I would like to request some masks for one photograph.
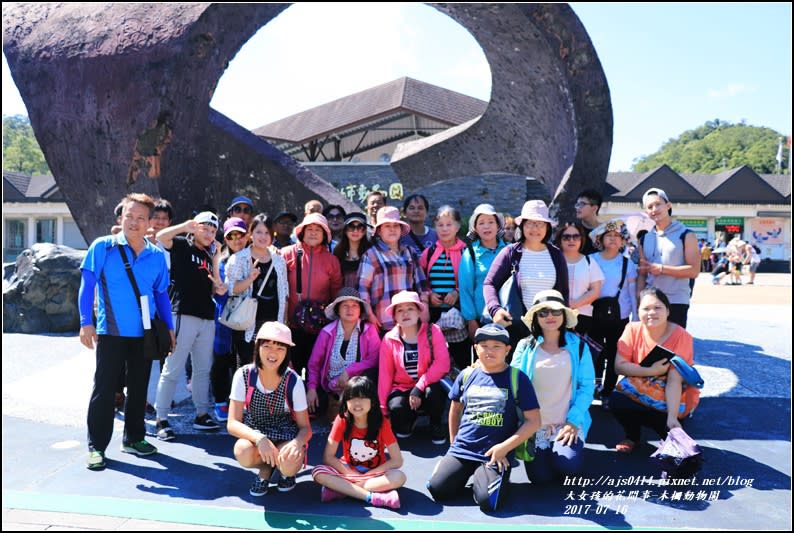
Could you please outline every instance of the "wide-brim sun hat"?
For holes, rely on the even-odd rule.
[[[550,223],[553,227],[557,225],[556,221],[550,218],[549,213],[549,208],[543,200],[529,200],[523,204],[521,214],[513,220],[515,221],[516,227],[520,227],[524,220],[528,220],[541,221]]]
[[[554,310],[563,310],[565,318],[565,327],[572,330],[578,323],[577,312],[567,307],[561,293],[555,290],[545,290],[537,293],[532,306],[521,319],[527,327],[531,329],[533,320],[535,313],[542,309],[548,308]]]
[[[311,213],[306,215],[299,225],[295,229],[295,234],[298,240],[302,241],[302,235],[305,228],[309,225],[316,224],[322,227],[327,237],[327,242],[331,242],[332,238],[331,230],[328,225],[327,220],[321,213]]]
[[[361,314],[360,319],[364,319],[368,318],[367,306],[363,299],[361,299],[357,290],[349,287],[343,287],[337,294],[336,299],[326,306],[325,311],[326,317],[330,320],[335,320],[339,318],[338,314],[336,310],[337,306],[343,302],[349,300],[357,301],[361,310]]]
[[[410,231],[410,225],[407,223],[401,220],[399,211],[396,207],[390,206],[386,206],[378,209],[376,216],[376,223],[374,227],[374,230],[377,235],[378,231],[378,228],[385,223],[398,223],[401,227],[401,236],[407,236]]]
[[[258,331],[256,337],[257,340],[261,339],[274,341],[291,346],[295,346],[292,340],[291,330],[285,325],[279,322],[265,322]]]
[[[484,203],[478,205],[470,217],[468,227],[470,232],[476,232],[475,228],[477,219],[481,215],[491,215],[496,217],[498,229],[504,229],[505,225],[504,215],[502,213],[496,212],[494,208],[491,204]]]
[[[627,226],[623,220],[619,218],[614,218],[601,224],[592,230],[589,234],[590,239],[597,248],[602,249],[601,240],[604,235],[609,232],[617,232],[625,242],[629,242],[630,238],[630,234]]]
[[[427,305],[420,300],[419,296],[416,292],[404,290],[398,293],[392,298],[391,303],[384,311],[394,319],[394,310],[398,305],[407,303],[414,304],[419,308],[420,316],[425,316],[428,311]]]

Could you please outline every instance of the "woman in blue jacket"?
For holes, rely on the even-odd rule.
[[[555,478],[580,472],[583,462],[583,446],[592,421],[589,412],[594,390],[594,368],[589,348],[572,330],[577,324],[576,313],[566,306],[562,295],[553,289],[537,292],[533,305],[522,319],[531,332],[530,336],[519,342],[511,364],[528,375],[535,389],[541,412],[541,426],[535,436],[535,460],[524,464],[528,478],[535,483],[549,482]]]

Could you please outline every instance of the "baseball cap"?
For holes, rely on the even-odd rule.
[[[508,331],[501,325],[493,323],[489,323],[477,329],[475,333],[474,343],[477,343],[488,340],[493,340],[502,342],[508,346],[510,343],[510,337]]]
[[[194,216],[194,221],[200,224],[212,224],[216,229],[219,225],[218,221],[218,217],[213,213],[209,211],[204,211]]]
[[[228,236],[228,234],[234,231],[238,231],[242,233],[247,233],[247,227],[245,223],[241,218],[235,217],[231,217],[225,221],[224,226],[223,224],[224,237]]]

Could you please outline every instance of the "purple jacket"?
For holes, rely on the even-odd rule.
[[[484,281],[483,290],[486,306],[492,318],[501,307],[499,300],[498,292],[511,274],[512,267],[515,263],[514,284],[520,293],[520,281],[518,277],[518,271],[523,250],[523,244],[519,242],[505,247],[495,258]],[[569,300],[568,267],[565,258],[561,251],[551,243],[546,243],[547,247],[556,271],[556,280],[553,289],[559,291],[567,304]],[[523,313],[527,312],[522,303]]]
[[[319,333],[307,365],[307,389],[317,389],[319,384],[323,390],[330,392],[329,379],[329,373],[331,353],[334,343],[338,319],[323,327]],[[368,322],[364,322],[363,330],[359,336],[359,345],[360,361],[352,364],[345,369],[350,377],[360,375],[365,371],[378,365],[381,341],[377,329]]]

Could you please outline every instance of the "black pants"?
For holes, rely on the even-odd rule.
[[[295,346],[290,349],[290,358],[293,369],[300,375],[306,366],[311,355],[312,350],[319,334],[310,334],[299,328],[291,328],[292,336],[292,340]]]
[[[514,316],[511,326],[505,329],[509,332],[511,349],[505,361],[509,364],[511,362],[513,354],[520,340],[529,336],[530,334],[529,330],[520,317]]]
[[[449,353],[451,357],[451,361],[453,365],[457,366],[458,369],[463,369],[471,365],[471,350],[472,344],[470,340],[467,338],[462,341],[454,343],[448,343]]]
[[[392,428],[395,433],[408,434],[412,432],[413,426],[418,416],[418,411],[411,409],[409,402],[410,391],[401,391],[395,390],[388,396],[387,403]],[[430,418],[431,425],[441,424],[446,398],[445,391],[440,383],[434,383],[426,388],[422,397],[422,402],[420,409],[426,412]]]
[[[592,337],[591,330],[592,330],[593,320],[591,316],[579,314],[577,318],[577,324],[574,330],[581,335],[587,335]]]
[[[644,426],[651,428],[663,439],[667,437],[668,429],[666,424],[667,418],[667,413],[654,410],[638,403],[618,392],[613,392],[609,398],[610,411],[623,428],[627,439],[629,439],[637,443],[640,441],[641,433],[641,427]]]
[[[603,346],[603,350],[598,358],[594,363],[595,373],[595,378],[600,378],[604,372],[606,366],[606,373],[604,377],[602,392],[602,398],[612,393],[617,382],[617,376],[614,367],[618,341],[628,323],[628,319],[617,321],[600,321],[594,317],[590,335],[592,339]]]
[[[88,450],[105,451],[111,439],[114,422],[114,402],[119,374],[126,364],[126,377],[127,395],[124,410],[124,427],[123,442],[137,442],[144,439],[145,433],[144,417],[148,382],[152,362],[143,356],[143,337],[122,337],[99,334],[96,349],[96,368],[93,388],[87,414],[88,438]]]
[[[675,323],[686,329],[688,313],[689,305],[687,304],[670,304],[670,313],[668,319],[668,321]]]
[[[473,476],[473,483],[472,487],[474,500],[480,507],[482,511],[495,511],[502,500],[509,485],[510,469],[503,474],[481,462],[463,459],[446,454],[437,464],[427,485],[428,490],[435,502],[443,502],[457,497],[465,486],[469,478]]]
[[[236,368],[239,368],[245,365],[253,362],[253,356],[254,338],[249,342],[245,342],[245,331],[235,331],[232,331],[231,342],[232,340],[232,350],[235,356]]]
[[[231,353],[225,354],[214,354],[210,377],[211,386],[214,398],[216,403],[228,403],[232,377],[237,367],[235,356]]]

